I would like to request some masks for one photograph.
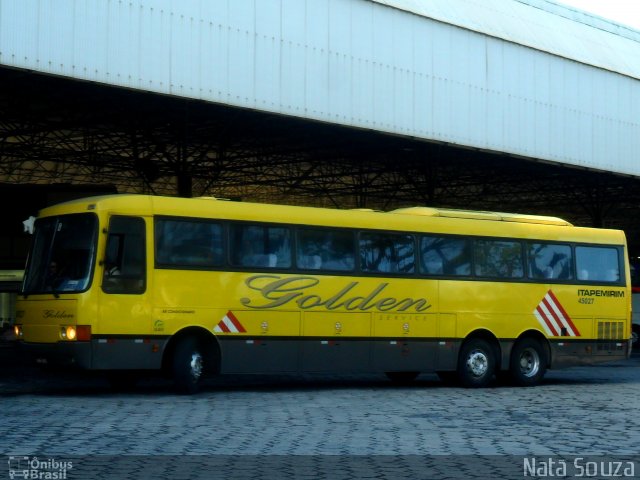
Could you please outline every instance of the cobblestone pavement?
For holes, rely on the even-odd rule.
[[[253,376],[210,379],[201,393],[191,397],[174,394],[170,384],[158,379],[145,380],[131,392],[113,392],[104,379],[73,375],[46,375],[31,370],[0,369],[0,404],[3,414],[0,439],[5,455],[52,457],[91,456],[92,460],[76,459],[91,465],[93,456],[140,456],[137,470],[124,466],[118,477],[140,478],[140,472],[150,473],[155,456],[175,456],[174,470],[161,469],[163,473],[144,478],[180,478],[180,461],[210,462],[212,456],[223,464],[215,471],[256,478],[261,476],[249,468],[241,471],[233,460],[243,456],[263,465],[285,457],[290,478],[318,477],[321,458],[363,460],[382,462],[382,466],[361,465],[349,479],[370,472],[360,478],[396,478],[389,466],[398,465],[398,456],[410,463],[412,456],[438,456],[440,465],[457,458],[464,464],[479,456],[629,456],[640,462],[640,356],[625,361],[594,367],[583,367],[549,372],[543,384],[533,388],[499,386],[479,390],[445,386],[435,376],[423,375],[411,384],[395,385],[381,376]],[[464,478],[487,478],[472,468]],[[183,478],[197,478],[190,469]],[[518,462],[518,472],[522,477],[522,461]],[[300,459],[291,466],[291,457]],[[330,474],[325,478],[341,478]]]

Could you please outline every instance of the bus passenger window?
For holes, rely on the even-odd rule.
[[[363,271],[368,272],[401,274],[414,273],[414,243],[413,236],[409,235],[393,234],[386,234],[362,232],[360,236],[359,244],[361,267]]]
[[[423,236],[420,243],[421,259],[421,273],[431,275],[448,275],[463,276],[470,275],[471,271],[470,246],[470,241],[463,238],[429,236]]]
[[[109,225],[107,243],[104,260],[104,269],[102,289],[105,293],[134,294],[139,294],[144,292],[146,288],[145,224],[144,219],[135,217],[113,216]]]
[[[492,240],[476,239],[474,242],[474,272],[476,276],[495,278],[523,278],[522,248],[520,242],[501,240]]]
[[[576,262],[578,274],[578,279],[593,282],[600,282],[615,283],[619,282],[621,278],[620,274],[618,250],[615,248],[578,246],[575,250],[576,252]]]
[[[156,266],[170,268],[182,267],[193,268],[213,267],[222,265],[224,257],[222,243],[222,226],[216,222],[169,219],[161,218],[155,221],[155,252]]]
[[[252,225],[232,225],[230,230],[231,248],[231,261],[234,266],[266,268],[290,268],[292,261],[290,234],[289,228]]]
[[[347,271],[353,271],[355,263],[354,240],[352,232],[342,231],[310,230],[300,230],[297,235],[297,256],[296,261],[298,268],[312,270]]]
[[[573,278],[572,266],[573,262],[571,247],[566,245],[543,243],[530,243],[528,246],[528,274],[530,278],[538,280],[569,280]]]

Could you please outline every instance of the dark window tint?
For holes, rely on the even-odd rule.
[[[300,230],[297,236],[297,266],[302,269],[344,271],[352,271],[355,265],[354,238],[352,232],[313,230]]]
[[[362,270],[366,272],[395,273],[414,273],[414,241],[412,236],[408,235],[385,234],[373,233],[361,233],[359,242],[361,266]]]
[[[289,229],[282,227],[231,225],[231,260],[233,265],[244,267],[273,268],[291,268],[291,245]]]
[[[104,264],[103,290],[108,293],[139,294],[145,292],[146,278],[145,233],[145,223],[143,219],[136,217],[115,216],[110,220]]]
[[[618,282],[620,278],[618,250],[616,248],[598,247],[576,247],[576,257],[577,279],[587,281]]]
[[[430,275],[470,275],[471,271],[470,248],[470,241],[466,239],[449,237],[423,236],[420,241],[421,259],[421,272]]]
[[[222,228],[220,224],[212,222],[194,221],[167,219],[157,219],[155,225],[156,251],[156,264],[164,266],[176,266],[197,267],[218,266],[223,263]]]
[[[534,279],[565,280],[573,279],[572,266],[573,263],[571,247],[567,245],[540,243],[530,243],[528,247],[529,277]]]
[[[483,240],[478,239],[474,241],[475,274],[482,277],[505,278],[521,278],[523,275],[522,250],[520,242],[500,240]]]

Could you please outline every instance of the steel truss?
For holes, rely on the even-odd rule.
[[[186,99],[168,97],[0,68],[0,183],[31,183],[110,184],[122,192],[191,196],[210,195],[236,199],[345,208],[370,208],[386,210],[402,206],[423,205],[559,215],[577,224],[624,228],[635,251],[640,252],[638,210],[640,203],[640,182],[638,178],[580,169],[495,153],[469,149],[212,104]]]

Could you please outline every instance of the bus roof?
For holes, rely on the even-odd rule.
[[[461,210],[426,207],[407,207],[385,212],[363,209],[353,209],[349,210],[229,201],[212,197],[188,198],[126,194],[117,194],[74,200],[46,208],[41,212],[41,216],[46,216],[85,211],[108,211],[114,214],[130,215],[191,217],[317,226],[442,233],[503,237],[533,238],[609,244],[614,243],[622,245],[626,243],[623,231],[572,226],[569,222],[557,217],[494,212]]]
[[[572,224],[558,217],[531,215],[496,212],[449,209],[425,207],[410,207],[393,210],[389,213],[423,216],[459,218],[480,220],[501,221],[540,224],[547,225],[572,226]]]

